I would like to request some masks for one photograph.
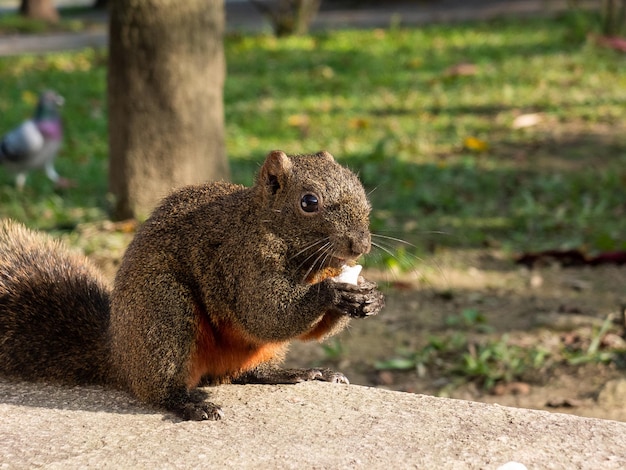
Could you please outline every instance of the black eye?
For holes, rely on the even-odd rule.
[[[313,213],[319,211],[319,201],[317,196],[313,194],[306,194],[301,197],[300,205],[303,211],[309,213]]]

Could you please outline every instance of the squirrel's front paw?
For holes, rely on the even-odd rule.
[[[383,308],[385,303],[383,294],[377,290],[377,284],[363,279],[359,284],[335,283],[335,289],[337,293],[336,307],[341,311],[350,316],[356,318],[360,318],[375,315]]]

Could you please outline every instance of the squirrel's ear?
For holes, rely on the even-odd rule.
[[[316,156],[324,158],[329,161],[334,162],[335,160],[332,154],[331,154],[327,151],[324,150],[317,153]]]
[[[288,156],[283,152],[279,150],[274,150],[269,153],[260,171],[260,181],[271,189],[272,194],[275,194],[285,183],[288,175],[291,171],[292,163]]]

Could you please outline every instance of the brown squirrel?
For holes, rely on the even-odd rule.
[[[49,380],[72,384],[99,383],[128,390],[144,402],[170,410],[186,420],[221,419],[222,413],[197,386],[224,383],[294,383],[308,379],[348,383],[344,375],[325,369],[280,369],[289,341],[322,339],[342,330],[351,318],[377,314],[385,301],[373,282],[360,278],[356,286],[331,279],[342,269],[370,250],[369,203],[359,179],[325,151],[314,155],[288,156],[279,150],[268,154],[253,187],[222,183],[188,186],[168,195],[140,229],[127,249],[111,290],[85,258],[69,252],[56,241],[6,220],[0,228],[0,374],[28,380]]]

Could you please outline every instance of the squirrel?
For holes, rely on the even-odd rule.
[[[290,156],[279,150],[268,153],[252,188],[223,182],[186,186],[167,196],[138,230],[125,253],[111,288],[85,257],[72,252],[57,241],[9,220],[0,224],[0,375],[27,380],[46,380],[69,384],[99,384],[129,391],[146,404],[162,408],[186,420],[215,420],[224,417],[220,407],[210,402],[200,386],[228,383],[293,383],[314,379],[348,384],[345,375],[326,369],[286,369],[279,367],[292,340],[322,340],[342,330],[351,319],[376,315],[384,305],[384,298],[375,283],[359,277],[357,285],[334,279],[345,265],[354,265],[357,259],[370,251],[369,204],[365,191],[354,173],[337,163],[329,152]]]

